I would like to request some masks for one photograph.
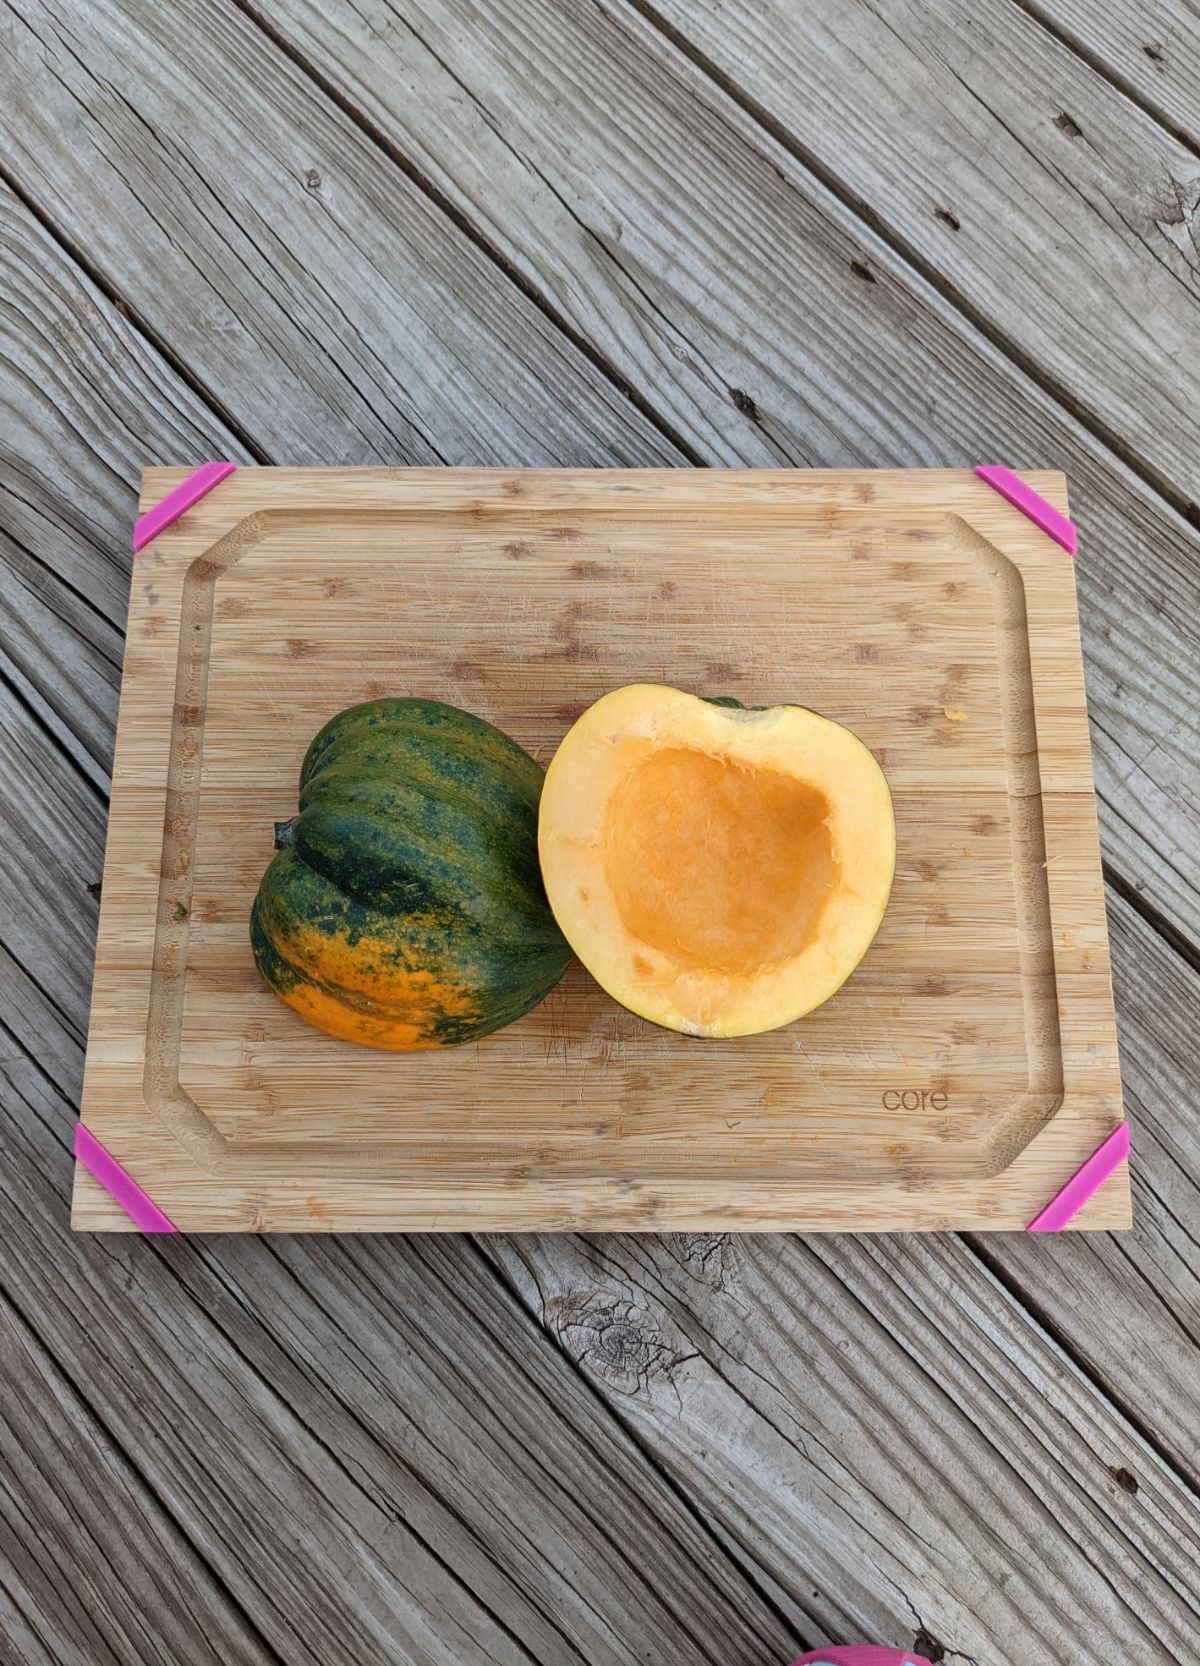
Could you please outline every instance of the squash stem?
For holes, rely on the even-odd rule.
[[[294,825],[297,818],[292,818],[274,824],[274,846],[278,851],[291,846]]]

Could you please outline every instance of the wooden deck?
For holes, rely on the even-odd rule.
[[[120,1663],[774,1666],[823,1641],[884,1641],[979,1666],[1200,1660],[1200,1049],[1200,28],[1189,0],[952,0],[936,7],[774,0],[355,0],[10,1],[0,21],[0,706],[2,1005],[0,1659],[35,1666]],[[1125,1237],[96,1239],[69,1234],[70,1144],[81,1075],[136,487],[143,465],[217,456],[248,462],[564,465],[1042,465],[1067,471],[1081,537],[1079,578],[1127,1104],[1134,1128],[1135,1232]]]

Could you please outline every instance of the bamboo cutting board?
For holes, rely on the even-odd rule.
[[[970,472],[578,472],[244,469],[229,477],[135,558],[83,1108],[86,1125],[180,1230],[1023,1228],[1122,1118],[1072,559]],[[604,692],[634,680],[739,696],[746,704],[804,703],[850,727],[876,752],[896,799],[899,861],[891,904],[873,949],[838,996],[798,1025],[738,1041],[701,1042],[656,1029],[619,1008],[576,965],[544,1005],[510,1028],[467,1048],[402,1057],[353,1048],[306,1027],[258,981],[246,921],[278,821],[294,813],[299,764],[311,735],[341,707],[385,694],[422,695],[464,706],[502,727],[545,763],[579,711]],[[116,1231],[131,1224],[87,1172],[77,1170],[73,1224]],[[1092,1228],[1128,1225],[1128,1181],[1122,1169],[1077,1219]],[[142,508],[159,503],[187,471],[149,470]],[[1061,475],[1023,477],[1065,513]]]

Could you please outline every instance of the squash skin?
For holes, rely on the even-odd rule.
[[[543,776],[539,765],[507,736],[477,717],[439,702],[386,698],[349,709],[328,722],[312,741],[301,768],[298,817],[276,826],[278,852],[265,873],[251,913],[250,938],[258,970],[279,998],[315,1026],[336,1037],[391,1051],[433,1050],[476,1040],[512,1022],[539,1003],[560,980],[571,955],[546,902],[537,861],[537,814]]]

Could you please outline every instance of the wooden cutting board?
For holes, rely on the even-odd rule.
[[[180,1230],[1023,1228],[1122,1118],[1072,558],[970,472],[568,472],[240,469],[149,544],[135,560],[83,1108],[86,1125]],[[294,813],[298,767],[310,737],[339,708],[377,695],[420,695],[459,704],[498,724],[545,763],[580,710],[608,689],[653,680],[760,705],[795,700],[850,726],[874,750],[892,786],[899,827],[893,899],[874,947],[841,993],[807,1019],[774,1033],[714,1044],[663,1032],[623,1011],[574,965],[556,993],[515,1026],[464,1049],[405,1057],[361,1050],[308,1029],[258,981],[246,921],[278,820]],[[131,1224],[91,1176],[77,1169],[73,1224],[115,1231]],[[1121,1170],[1077,1220],[1094,1228],[1128,1224],[1128,1180]],[[142,508],[159,503],[187,471],[148,470]],[[1023,478],[1065,513],[1063,477],[1041,472]]]

